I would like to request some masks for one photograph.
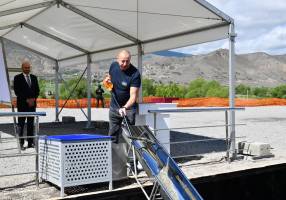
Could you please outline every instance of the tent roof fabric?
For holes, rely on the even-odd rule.
[[[171,49],[211,41],[227,38],[229,33],[229,24],[233,23],[233,19],[203,0],[179,0],[175,1],[171,0],[117,0],[50,0],[0,0],[0,36],[11,41],[40,53],[61,62],[69,61],[82,60],[86,61],[86,54],[90,54],[92,61],[114,57],[114,52],[124,48],[128,49],[136,56],[138,43],[141,44],[144,53],[150,53],[156,51]]]

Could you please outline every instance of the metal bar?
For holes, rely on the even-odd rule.
[[[25,138],[33,137],[37,139],[34,139],[35,147],[35,151],[36,153],[21,154],[21,153],[16,154],[4,155],[0,155],[0,158],[22,157],[27,156],[36,156],[35,161],[35,167],[36,171],[32,172],[18,173],[13,174],[1,175],[0,177],[9,176],[19,175],[36,173],[35,183],[36,181],[36,186],[39,187],[39,150],[38,145],[39,121],[39,116],[46,116],[46,113],[44,112],[16,112],[12,112],[14,113],[0,113],[0,116],[10,115],[11,117],[11,114],[14,116],[34,116],[36,117],[35,126],[35,135],[33,136],[28,136]]]
[[[13,68],[7,68],[8,70],[8,72],[17,72],[21,73],[22,71],[22,69],[20,68],[15,68],[17,67]]]
[[[94,54],[106,52],[115,50],[127,48],[132,47],[135,45],[133,44],[125,44],[127,45],[115,46],[117,47],[108,48],[100,50],[90,52],[91,55]],[[80,55],[72,56],[60,59],[59,60],[60,62],[63,61],[72,59],[84,56],[87,54],[82,54]]]
[[[235,43],[235,39],[234,24],[230,24],[229,31],[230,35],[229,33],[229,106],[230,108],[234,108],[235,106]],[[230,131],[230,135],[231,141],[230,143],[231,159],[235,159],[237,155],[237,153],[235,149],[235,113],[233,109],[232,111],[231,109],[229,119],[229,123],[231,124]]]
[[[81,16],[109,30],[127,39],[135,43],[136,44],[140,42],[138,39],[116,28],[110,25],[99,19],[98,19],[91,15],[75,7],[74,6],[63,1],[61,1],[61,5],[67,9],[72,11]]]
[[[214,14],[221,18],[223,18],[221,19],[230,22],[228,23],[233,23],[234,20],[230,17],[224,13],[220,10],[219,10],[215,7],[207,2],[208,1],[202,0],[193,0],[195,1],[203,7],[205,8]]]
[[[11,40],[7,39],[8,38],[3,38],[3,39],[15,44],[19,45],[19,46],[32,52],[42,56],[49,59],[54,60],[56,59],[52,57],[40,52],[26,46]]]
[[[19,153],[21,154],[17,153],[19,154],[4,154],[0,155],[0,158],[6,158],[19,157],[34,156],[38,154],[36,153]]]
[[[86,79],[87,83],[87,97],[88,101],[87,104],[88,102],[87,114],[87,118],[88,120],[86,126],[87,128],[91,127],[91,59],[90,54],[87,54],[87,81]]]
[[[154,42],[167,39],[174,38],[181,36],[182,36],[190,34],[202,32],[207,30],[211,30],[211,29],[223,27],[229,25],[229,23],[227,22],[223,22],[216,24],[201,28],[195,29],[196,30],[186,31],[179,33],[174,34],[165,36],[152,39],[143,41],[140,42],[144,45],[145,44]]]
[[[133,145],[132,146],[132,150],[133,162],[134,168],[135,176],[137,179],[138,174],[137,169],[136,160],[135,149]]]
[[[21,137],[17,137],[18,140],[19,139],[25,138],[23,139],[30,138],[36,138],[40,136],[23,136]],[[2,139],[5,140],[12,140],[17,139],[13,137],[6,137]]]
[[[36,154],[35,162],[35,166],[36,172],[39,172],[39,158],[38,154],[39,156],[38,140],[39,124],[39,116],[36,116],[36,121],[35,134],[36,138],[34,140]],[[36,186],[39,187],[39,173],[36,173]]]
[[[85,73],[87,69],[87,67],[86,67],[81,75],[73,89],[71,91],[68,97],[64,103],[64,104],[61,108],[58,114],[60,114],[63,109],[65,106],[67,102],[70,98],[72,95],[72,94],[78,85],[80,81]],[[85,116],[87,117],[86,114]]]
[[[61,169],[60,174],[60,196],[63,197],[64,197],[64,185],[65,187],[64,181],[65,177],[64,176],[65,167],[64,166],[64,162],[60,162],[60,171]],[[63,143],[60,143],[60,153],[59,157],[60,155],[60,160],[63,161],[66,159],[63,157],[65,157],[63,152],[65,152]]]
[[[154,125],[153,123],[154,127],[154,130],[153,130],[155,138],[157,134],[156,128],[157,130],[157,124],[156,126],[157,121],[156,119],[157,117],[157,113],[154,112],[153,114],[154,114],[153,118],[154,117],[153,121],[154,119]]]
[[[0,117],[11,117],[15,116],[16,118],[16,116],[23,117],[41,116],[46,116],[46,112],[0,112]]]
[[[57,60],[56,59],[55,66],[55,121],[58,122],[59,122],[59,76],[58,78],[59,72],[59,64]]]
[[[183,127],[179,127],[175,128],[177,127],[172,128],[168,128],[156,129],[156,131],[165,130],[175,130],[186,129],[201,128],[205,128],[220,127],[224,127],[227,125],[211,125],[207,126],[199,126]],[[237,125],[247,125],[244,123],[237,123],[239,124],[234,124]],[[226,126],[230,126],[232,125],[228,125]],[[150,129],[153,130],[155,129]]]
[[[140,73],[142,80],[143,78],[142,79],[143,73],[143,66],[142,59],[143,51],[141,43],[140,42],[137,46],[138,50],[137,59],[138,57],[138,69]],[[138,101],[139,103],[143,103],[143,99],[142,84],[141,87],[139,89],[139,96]]]
[[[24,23],[34,18],[44,12],[49,9],[54,5],[56,4],[56,1],[52,1],[54,2],[52,3],[48,6],[42,10],[33,15],[27,19],[23,21],[20,23],[19,24],[18,26],[21,26],[21,24],[22,23]],[[9,34],[9,33],[13,31],[17,28],[19,27],[16,26],[1,36],[3,37]]]
[[[87,54],[90,52],[74,44],[60,38],[56,36],[44,31],[40,29],[38,29],[38,28],[26,23],[21,23],[21,25],[25,26],[25,27],[34,31],[40,34],[50,38],[57,41],[70,47],[77,50]]]
[[[232,107],[234,108],[228,107],[211,107],[207,108],[190,108],[182,109],[178,108],[170,109],[162,109],[152,110],[148,110],[149,113],[174,113],[191,112],[203,112],[218,111],[235,110],[245,110],[245,108],[241,107]]]
[[[226,131],[225,129],[226,133],[226,140],[227,138],[226,143],[226,149],[227,147],[226,156],[227,159],[230,163],[229,150],[229,127],[230,125],[228,123],[228,111],[225,111],[225,125]]]
[[[16,173],[12,174],[0,175],[0,177],[14,176],[19,175],[31,174],[40,173],[37,171],[32,171],[34,172],[30,172]]]
[[[136,177],[134,173],[130,168],[130,170],[132,174],[135,178],[135,179],[141,190],[145,196],[147,200],[151,200],[150,199],[142,184],[140,182],[137,176]]]
[[[70,93],[70,97],[68,98],[69,100],[72,95],[74,93],[72,92],[71,91],[68,87],[65,81],[60,74],[59,72],[60,77],[64,84],[66,88],[69,92]],[[80,106],[80,105],[77,99],[73,99],[75,100],[77,105],[86,118],[87,120],[88,118],[88,117],[84,111]],[[63,109],[65,105],[67,102],[68,101],[65,101],[64,106],[61,108]],[[72,90],[73,92],[75,88],[76,88],[78,84],[78,82],[74,89]],[[81,80],[80,78],[79,82]],[[59,112],[60,113],[62,110]]]
[[[150,200],[154,200],[156,196],[156,194],[159,188],[159,185],[157,181],[155,181],[150,195]]]
[[[5,25],[7,26],[2,26],[1,25],[0,30],[3,30],[17,27],[18,25],[19,27],[19,23],[14,23],[16,24]]]
[[[202,142],[209,141],[224,140],[228,140],[230,139],[222,138],[212,138],[214,139],[210,139],[194,140],[179,141],[177,142],[160,142],[160,144],[176,144],[191,143]],[[235,137],[238,138],[246,138],[246,136],[241,136],[239,137]]]
[[[0,13],[0,17],[14,14],[18,13],[32,10],[51,6],[56,3],[54,2],[56,1],[48,1],[46,2],[40,3],[27,6],[25,6],[21,7],[8,10],[2,11]]]

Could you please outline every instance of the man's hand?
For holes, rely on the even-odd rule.
[[[33,98],[29,98],[25,101],[27,102],[29,107],[33,107],[35,104],[35,99]]]
[[[109,75],[107,75],[103,81],[103,86],[109,91],[111,91],[113,87],[113,85],[111,81],[111,76]]]
[[[126,107],[123,107],[119,109],[119,113],[121,117],[126,116]]]

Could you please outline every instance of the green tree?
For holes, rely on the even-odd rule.
[[[206,95],[206,91],[205,90],[204,92],[205,86],[207,83],[207,81],[201,78],[197,78],[199,79],[195,79],[195,80],[190,82],[187,88],[187,92],[185,96],[187,98],[204,97]]]
[[[155,88],[155,96],[164,97],[165,97],[165,90],[166,86],[163,84],[157,84]]]
[[[87,96],[87,82],[85,78],[82,78],[78,84],[76,88],[75,87],[78,81],[78,77],[71,79],[66,82],[66,84],[62,83],[60,87],[60,98],[62,99],[66,99],[69,97],[70,93],[74,88],[74,90],[72,93],[70,98],[72,99],[81,98],[86,98]],[[92,92],[92,97],[94,97],[94,95]],[[91,90],[94,91],[94,89]],[[67,86],[68,88],[65,87]]]
[[[222,86],[216,88],[214,87],[209,88],[206,94],[206,97],[216,97],[227,98],[229,94],[228,87]]]
[[[243,84],[239,84],[238,87],[237,85],[235,89],[236,93],[237,94],[246,95],[250,93],[251,89],[250,87]]]
[[[40,88],[39,98],[46,98],[46,93],[45,95],[46,89],[46,80],[42,79],[39,79],[38,84],[39,82],[39,90]]]
[[[279,86],[278,86],[274,88],[272,88],[270,92],[272,97],[281,98],[286,98],[286,85],[281,85]]]
[[[252,91],[253,95],[254,95],[258,97],[271,97],[270,90],[269,88],[265,87],[255,87],[255,89],[254,87]]]
[[[142,84],[143,97],[144,96],[155,96],[156,90],[156,88],[154,84],[153,85],[154,81],[153,80],[147,79],[143,79]]]

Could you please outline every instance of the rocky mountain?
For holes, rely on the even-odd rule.
[[[161,52],[154,54],[148,54],[143,57],[143,76],[146,78],[152,79],[157,82],[167,83],[172,82],[186,84],[199,77],[209,80],[216,80],[225,85],[228,85],[228,50],[222,49],[203,55],[188,55],[179,53],[165,52]],[[235,64],[237,84],[241,83],[252,86],[263,86],[272,87],[286,83],[286,55],[269,55],[265,53],[256,52],[258,53],[244,54],[240,54],[235,57]],[[54,63],[50,60],[28,51],[12,43],[5,43],[6,49],[8,67],[11,68],[19,67],[22,59],[26,57],[32,61],[33,68],[33,72],[42,78],[47,79],[54,79]],[[92,64],[92,72],[94,80],[100,80],[108,71],[111,60],[107,60]],[[64,79],[74,75],[82,74],[85,65],[76,65],[59,69],[63,75]]]
[[[221,49],[204,55],[194,55],[183,57],[161,57],[154,55],[150,56],[144,63],[144,69],[145,77],[153,79],[156,81],[168,82],[170,81],[182,83],[186,83],[199,77],[209,80],[216,80],[225,85],[228,85],[228,50]],[[271,87],[286,83],[286,55],[274,56],[263,53],[254,53],[250,54],[243,54],[235,56],[235,62],[236,78],[237,84],[241,83],[253,86],[264,86]]]

